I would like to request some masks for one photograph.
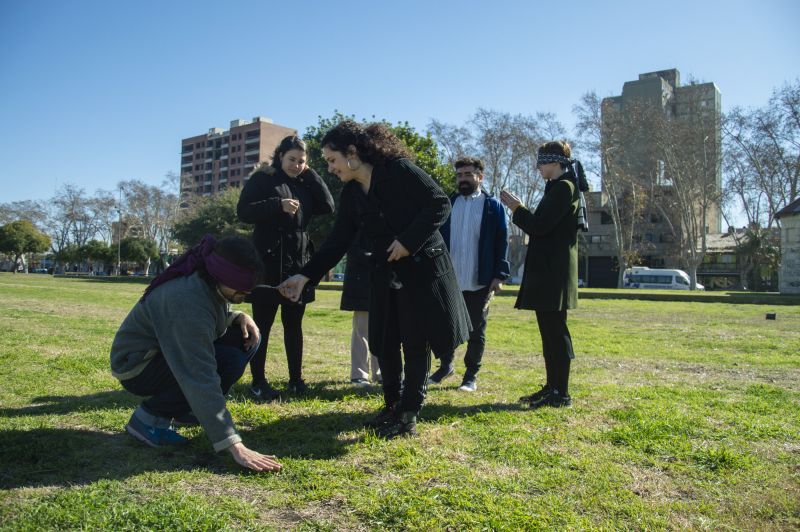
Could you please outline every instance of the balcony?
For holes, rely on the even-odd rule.
[[[257,148],[248,149],[245,153],[246,156],[254,155],[258,155],[260,151],[259,148],[255,147]]]

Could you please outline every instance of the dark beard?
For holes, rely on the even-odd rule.
[[[458,189],[460,194],[464,196],[470,196],[475,193],[477,189],[477,185],[473,183],[463,182],[458,184]]]

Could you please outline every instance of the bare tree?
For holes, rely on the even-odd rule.
[[[47,211],[45,202],[41,201],[27,200],[0,204],[0,225],[4,225],[19,220],[26,220],[30,222],[40,230],[46,228]]]
[[[179,196],[171,191],[175,189],[174,177],[169,176],[161,187],[148,185],[136,179],[119,183],[124,195],[124,211],[126,220],[130,226],[135,228],[142,238],[156,242],[161,252],[168,251],[172,228],[176,217],[180,201]],[[149,271],[151,259],[147,258],[145,271]]]
[[[507,189],[522,199],[526,205],[535,205],[541,197],[545,185],[536,172],[536,150],[544,141],[566,138],[566,130],[553,113],[538,113],[534,115],[513,115],[503,112],[479,108],[464,126],[448,125],[435,120],[429,123],[428,132],[437,142],[446,160],[451,163],[461,155],[477,156],[482,159],[485,169],[484,187],[493,195],[497,195],[500,190]],[[510,231],[509,259],[514,270],[525,261],[524,234],[512,224]]]
[[[669,113],[652,113],[650,122],[657,152],[665,164],[664,170],[671,185],[660,201],[674,216],[673,223],[679,222],[678,234],[681,256],[690,276],[690,289],[696,289],[697,269],[703,261],[707,248],[707,235],[716,223],[721,197],[721,184],[719,180],[719,165],[721,144],[720,131],[720,117],[713,106],[704,106],[701,94],[697,93],[686,98],[685,105],[688,110],[679,116],[673,116]]]
[[[601,181],[601,193],[594,195],[596,202],[592,207],[608,214],[612,222],[615,254],[619,267],[617,281],[617,286],[622,288],[624,269],[639,263],[643,249],[648,244],[642,241],[640,227],[645,209],[648,204],[648,185],[651,180],[643,175],[642,168],[631,163],[639,158],[630,151],[632,146],[636,146],[645,135],[644,106],[631,105],[624,110],[615,108],[612,100],[604,102],[592,91],[582,96],[579,104],[572,108],[577,120],[576,133],[585,169]]]
[[[750,110],[735,108],[725,117],[722,125],[726,149],[725,166],[726,182],[736,200],[744,209],[750,223],[769,228],[779,223],[775,218],[775,214],[800,195],[800,79],[774,91],[765,108]]]
[[[428,123],[427,132],[431,137],[435,139],[440,151],[441,157],[444,163],[451,165],[460,157],[469,155],[474,152],[472,135],[469,129],[463,126],[456,126],[448,124],[433,119]]]

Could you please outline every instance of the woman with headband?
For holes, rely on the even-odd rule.
[[[567,325],[567,310],[577,306],[577,232],[579,225],[581,179],[574,174],[570,145],[563,141],[547,142],[538,149],[537,168],[546,182],[544,195],[533,213],[522,204],[519,198],[506,191],[501,191],[500,200],[513,212],[512,221],[529,236],[523,276],[515,307],[535,311],[541,338],[546,371],[546,383],[539,391],[519,399],[534,409],[545,406],[560,407],[571,406],[572,400],[568,392],[570,363],[574,356],[572,341]]]
[[[151,283],[120,326],[111,347],[110,362],[112,373],[127,391],[146,398],[133,413],[125,429],[135,438],[152,447],[180,446],[189,442],[173,428],[177,425],[201,425],[217,451],[228,450],[240,466],[259,471],[276,471],[282,468],[273,456],[264,455],[244,446],[226,406],[225,394],[241,376],[260,342],[260,333],[253,320],[242,312],[232,311],[230,305],[241,303],[257,283],[261,275],[262,265],[255,248],[246,238],[230,237],[216,241],[207,234],[200,244],[185,253]]]

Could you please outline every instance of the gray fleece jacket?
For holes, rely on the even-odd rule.
[[[189,403],[189,405],[218,452],[242,440],[236,430],[222,391],[215,358],[214,341],[218,339],[241,313],[230,309],[230,305],[196,273],[190,276],[174,279],[158,287],[143,301],[138,302],[126,317],[115,336],[111,349],[110,360],[112,373],[120,382],[137,376],[154,357],[161,352]]]

